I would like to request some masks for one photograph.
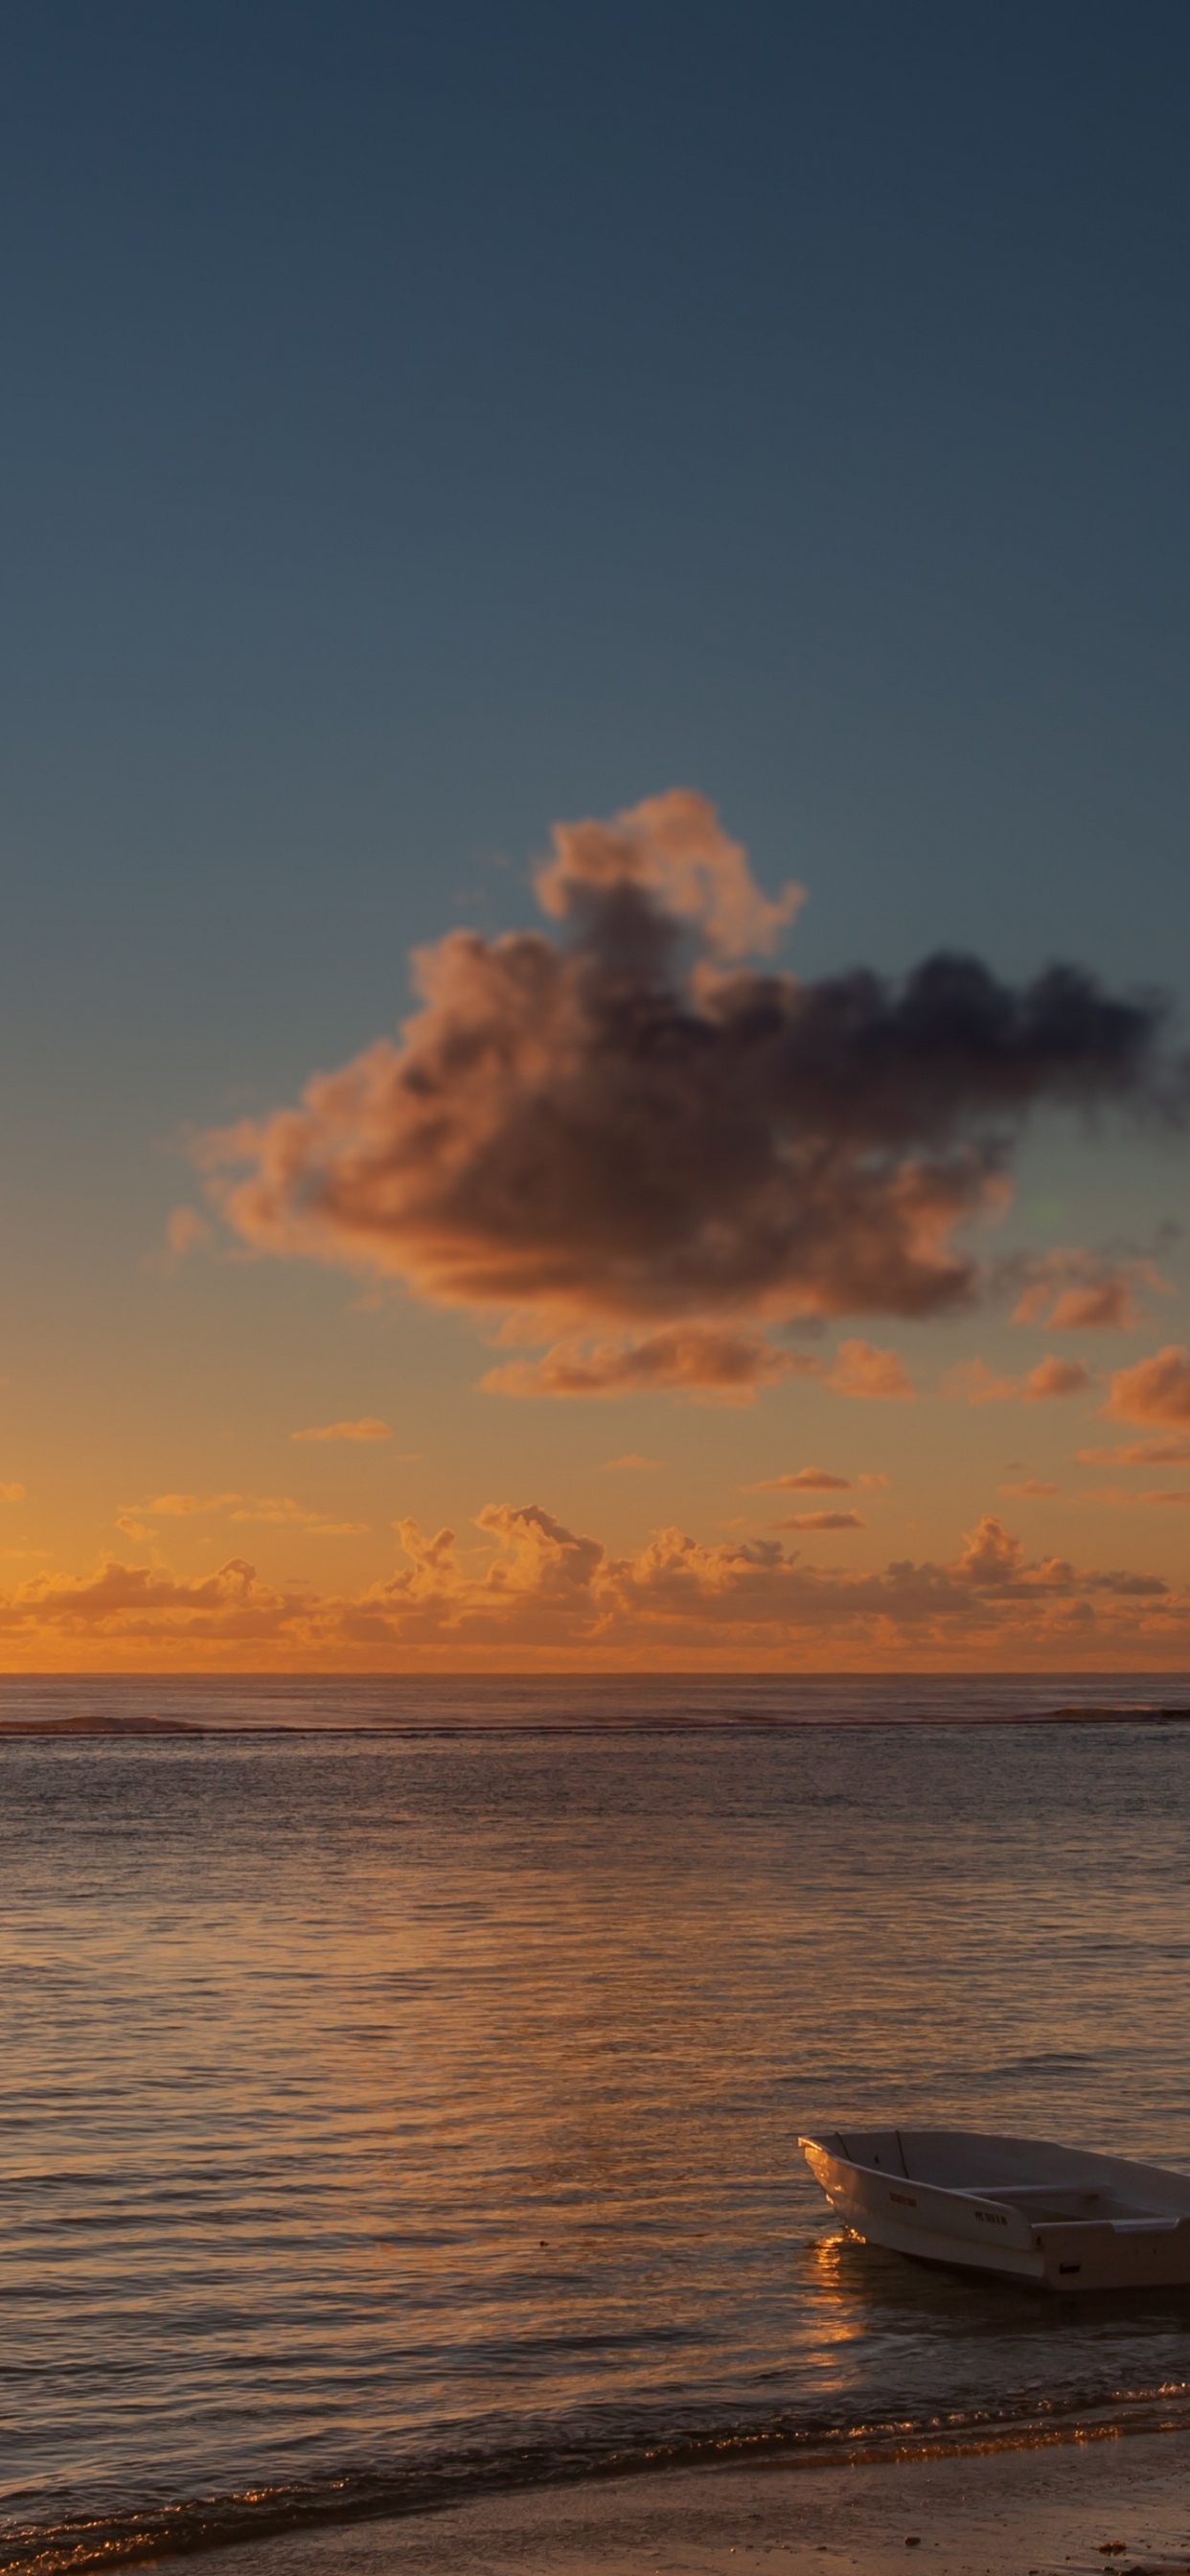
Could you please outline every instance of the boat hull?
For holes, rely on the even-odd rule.
[[[829,2203],[859,2238],[920,2261],[1024,2283],[1064,2294],[1123,2288],[1162,2288],[1190,2284],[1190,2177],[1043,2142],[989,2137],[974,2133],[888,2131],[857,2140],[803,2138],[798,2142]]]

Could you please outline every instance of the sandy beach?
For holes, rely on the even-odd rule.
[[[1190,2434],[1180,2433],[1091,2439],[1051,2446],[852,2466],[723,2468],[667,2473],[491,2497],[431,2513],[273,2537],[212,2560],[230,2576],[505,2576],[520,2568],[540,2576],[740,2576],[771,2561],[773,2571],[855,2570],[858,2576],[888,2576],[919,2559],[944,2576],[1040,2576],[1113,2567],[1133,2576],[1171,2576],[1190,2569]],[[195,2569],[190,2557],[158,2563],[164,2570]]]

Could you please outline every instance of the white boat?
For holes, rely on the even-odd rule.
[[[809,2166],[838,2215],[861,2239],[927,2262],[1031,2282],[1062,2292],[1190,2284],[1190,2175],[1038,2140],[968,2131],[891,2129],[800,2138]]]

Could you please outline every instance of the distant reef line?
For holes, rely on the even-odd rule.
[[[0,1719],[0,1737],[57,1739],[314,1736],[373,1739],[436,1736],[523,1734],[553,1736],[600,1734],[667,1734],[678,1732],[754,1731],[763,1733],[800,1732],[819,1727],[855,1730],[876,1727],[898,1731],[960,1727],[967,1731],[999,1727],[1023,1728],[1050,1725],[1164,1725],[1190,1722],[1190,1705],[1075,1703],[1037,1711],[960,1715],[927,1713],[892,1716],[865,1713],[836,1717],[724,1712],[713,1716],[600,1718],[579,1720],[488,1719],[365,1724],[222,1721],[209,1722],[150,1714],[129,1717],[99,1713],[57,1718]]]

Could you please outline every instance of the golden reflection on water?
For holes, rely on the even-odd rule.
[[[798,2130],[901,2115],[1027,2130],[1190,2163],[1184,1975],[1190,1954],[1189,1741],[980,1735],[842,1738],[828,1730],[789,1738],[316,1744],[6,1746],[0,1873],[12,1962],[2,1999],[8,2092],[0,2245],[22,2342],[29,2487],[50,2499],[270,2493],[287,2477],[336,2495],[452,2445],[553,2457],[711,2445],[1050,2438],[1107,2406],[1179,2405],[1190,2308],[1175,2301],[1084,2313],[926,2273],[862,2244],[830,2219],[796,2149]]]

